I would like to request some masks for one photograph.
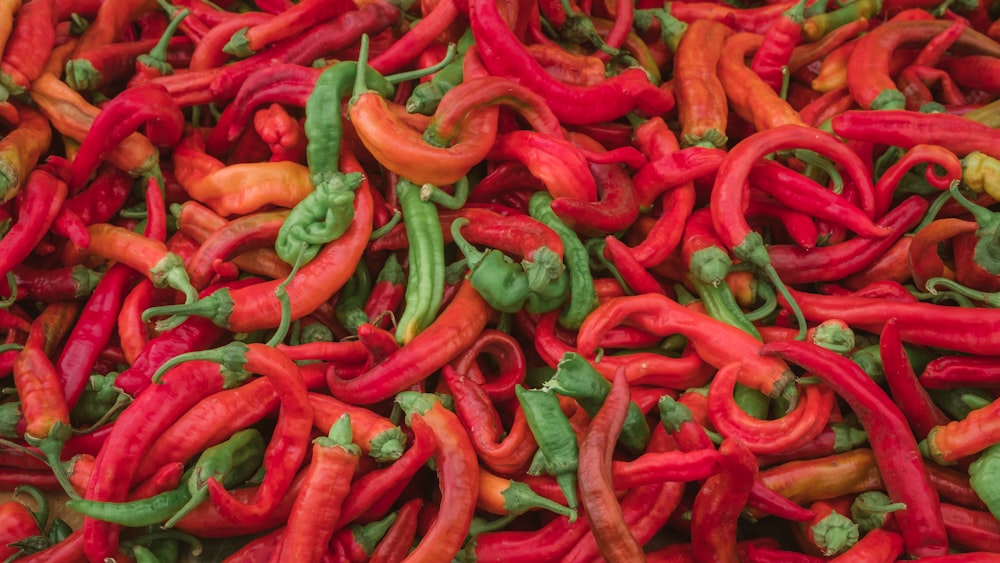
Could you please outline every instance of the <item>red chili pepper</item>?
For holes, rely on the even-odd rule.
[[[473,517],[478,490],[478,464],[475,452],[464,428],[456,416],[445,408],[435,396],[407,391],[397,395],[396,401],[407,414],[407,418],[423,418],[432,429],[437,445],[435,457],[438,480],[441,491],[440,512],[408,557],[411,561],[442,561],[455,556],[461,548]]]
[[[878,333],[889,318],[896,318],[899,323],[902,340],[912,344],[937,347],[977,355],[987,355],[992,348],[994,326],[1000,319],[991,314],[993,309],[952,307],[922,302],[916,303],[889,302],[876,298],[827,296],[791,291],[807,319],[820,321],[832,318],[838,318],[857,328],[871,332]]]
[[[288,489],[293,477],[306,453],[312,421],[313,410],[308,400],[306,388],[299,367],[277,349],[263,344],[240,345],[236,349],[241,355],[240,361],[248,372],[265,375],[273,386],[281,401],[278,423],[265,452],[263,465],[266,471],[266,476],[260,488],[249,502],[243,502],[232,495],[214,478],[207,480],[208,490],[213,502],[226,517],[235,522],[250,525],[260,521],[281,499]]]
[[[36,2],[26,2],[17,12],[14,25],[7,40],[0,65],[3,87],[11,94],[16,95],[31,87],[31,83],[42,74],[42,70],[55,44],[55,22],[53,10],[53,2],[49,0]]]
[[[933,427],[947,424],[951,420],[933,402],[914,372],[902,344],[897,323],[890,319],[884,326],[879,341],[884,374],[893,399],[900,408],[917,438],[923,439]]]
[[[672,152],[652,161],[637,172],[634,178],[634,185],[640,206],[645,207],[650,205],[657,196],[669,188],[680,186],[695,180],[711,176],[716,173],[726,157],[726,153],[719,149],[694,146]]]
[[[659,198],[661,208],[660,213],[642,241],[632,248],[632,254],[641,265],[648,268],[665,261],[681,241],[684,226],[689,220],[695,205],[696,194],[693,182],[688,182],[668,191]],[[638,223],[643,222],[641,215]]]
[[[561,138],[525,130],[518,130],[507,134],[499,135],[486,156],[489,160],[517,160],[525,164],[535,177],[539,178],[554,198],[570,198],[586,202],[596,201],[597,197],[597,185],[584,157],[570,142]]]
[[[713,368],[699,356],[694,347],[686,348],[681,357],[673,358],[659,354],[644,352],[634,352],[624,356],[606,355],[593,366],[607,378],[611,379],[618,367],[624,367],[630,383],[655,385],[672,389],[682,389],[703,385],[711,375]],[[550,367],[555,368],[565,353],[582,351],[558,339],[555,332],[558,314],[554,312],[545,314],[540,317],[533,337],[537,352]]]
[[[549,76],[524,48],[502,19],[495,3],[474,0],[469,3],[469,19],[480,55],[492,74],[511,78],[543,97],[561,121],[568,124],[586,124],[612,120],[632,110],[637,105],[654,115],[669,111],[673,105],[673,99],[669,92],[658,88],[649,82],[642,70],[630,69],[597,85],[586,87],[567,85]]]
[[[771,160],[758,162],[752,169],[749,178],[753,187],[775,198],[790,208],[844,227],[860,236],[878,238],[886,236],[891,231],[887,227],[876,225],[866,213],[844,197],[839,196],[811,179]],[[885,214],[876,208],[876,216],[880,217]],[[879,194],[876,190],[876,203]]]
[[[624,282],[633,293],[664,293],[663,287],[656,280],[634,257],[631,253],[631,249],[613,236],[609,235],[605,238],[604,255],[617,269]]]
[[[154,145],[170,147],[176,145],[181,139],[185,119],[179,108],[165,88],[151,82],[128,89],[116,96],[96,116],[73,161],[73,171],[70,183],[75,191],[82,187],[105,154],[145,123],[145,134]]]
[[[895,190],[904,176],[911,168],[920,164],[929,164],[925,176],[928,182],[933,186],[944,191],[948,186],[962,177],[962,166],[958,158],[949,150],[936,145],[918,144],[908,149],[906,153],[880,176],[874,188],[876,202],[875,209],[876,217],[882,217],[889,211]],[[937,170],[944,170],[938,174]]]
[[[383,0],[378,0],[364,5],[355,10],[348,11],[329,21],[313,26],[297,35],[278,42],[266,50],[224,67],[212,80],[207,93],[220,100],[231,99],[247,77],[259,69],[279,63],[289,63],[307,66],[319,57],[357,44],[364,33],[374,36],[396,24],[400,17],[400,7]]]
[[[570,197],[555,197],[551,203],[552,211],[577,231],[587,234],[609,233],[625,229],[634,222],[638,215],[638,209],[633,183],[624,166],[616,164],[595,164],[590,164],[590,170],[597,182],[598,201],[590,202]],[[581,134],[573,133],[569,137],[576,146],[598,153],[605,152],[599,143]]]
[[[414,435],[413,441],[403,456],[387,467],[371,471],[358,477],[352,488],[352,494],[345,499],[337,527],[344,526],[357,519],[372,520],[380,517],[388,512],[417,473],[436,451],[437,443],[432,429],[424,419],[411,419],[411,425]]]
[[[38,536],[42,534],[36,514],[29,510],[27,506],[15,500],[9,500],[0,504],[0,522],[4,523],[0,533],[0,557],[8,558],[23,552],[20,548],[10,545],[33,536]]]
[[[5,276],[15,265],[24,261],[31,253],[42,239],[57,215],[67,193],[66,183],[44,169],[38,168],[31,172],[24,188],[18,195],[19,212],[17,221],[0,240],[0,275]]]
[[[1000,382],[1000,364],[995,357],[947,356],[937,357],[928,362],[919,378],[920,384],[924,387],[930,389],[947,389],[959,387],[992,387]]]
[[[734,362],[721,368],[713,378],[708,395],[708,414],[713,426],[726,438],[737,440],[755,454],[772,454],[799,447],[816,437],[828,422],[835,398],[832,392],[824,386],[807,385],[793,410],[774,420],[760,420],[744,412],[732,398],[737,377],[742,366]]]
[[[750,67],[758,76],[776,92],[781,92],[784,79],[782,72],[782,66],[787,68],[794,49],[800,43],[805,1],[797,3],[783,14],[768,30],[764,35],[763,41],[752,59]]]
[[[403,560],[409,552],[415,538],[417,527],[417,518],[423,505],[423,499],[415,498],[406,502],[400,507],[392,524],[370,555],[369,562],[374,563],[390,563]]]
[[[848,62],[848,85],[855,100],[865,109],[885,109],[898,110],[905,107],[905,99],[889,75],[889,67],[894,51],[901,45],[930,40],[935,35],[951,26],[951,22],[940,20],[922,21],[891,21],[880,26],[860,39]],[[954,45],[978,54],[1000,56],[1000,44],[971,29],[966,29]]]
[[[842,243],[805,250],[796,245],[771,245],[767,251],[771,263],[780,278],[787,283],[796,284],[826,281],[834,281],[859,272],[867,267],[892,247],[907,231],[918,223],[927,209],[927,201],[918,196],[912,196],[899,204],[877,222],[876,226],[888,229],[890,234],[879,238],[854,237]]]
[[[996,150],[998,135],[995,129],[959,116],[942,113],[928,114],[899,110],[872,112],[851,110],[834,117],[831,123],[834,133],[848,139],[885,143],[908,149],[920,144],[937,145],[959,156],[964,156],[974,151],[979,151],[995,158],[1000,158],[1000,150]]]
[[[996,57],[985,55],[969,55],[965,56],[944,56],[941,61],[941,67],[952,80],[964,88],[984,90],[993,93],[1000,91],[1000,82],[997,77],[998,70]]]
[[[345,13],[355,7],[353,3],[341,1],[335,2],[326,2],[322,0],[305,0],[282,11],[266,21],[236,31],[222,50],[242,58],[262,50],[270,44],[295,36],[316,25],[332,19]]]
[[[947,552],[947,539],[938,507],[939,498],[930,483],[923,465],[919,461],[919,453],[904,416],[887,395],[870,380],[854,362],[816,345],[794,341],[766,343],[760,350],[763,355],[777,355],[797,364],[823,380],[848,402],[867,432],[881,473],[889,477],[884,481],[892,502],[904,502],[907,508],[895,514],[907,545],[907,551],[916,555],[940,555]]]
[[[734,361],[744,362],[744,369],[740,371],[740,383],[758,389],[771,397],[786,394],[794,395],[795,389],[789,385],[793,377],[784,362],[775,362],[767,358],[755,358],[752,351],[759,348],[760,341],[740,329],[713,319],[706,315],[680,305],[664,296],[652,294],[639,296],[616,298],[601,305],[588,316],[580,330],[577,343],[581,354],[590,356],[597,347],[597,342],[603,333],[627,319],[630,325],[639,327],[655,334],[667,335],[677,333],[686,334],[697,352],[707,363],[720,368]]]
[[[110,341],[124,294],[138,279],[138,273],[123,264],[111,267],[91,295],[66,343],[63,347],[55,366],[60,378],[68,407],[72,410],[89,380],[90,374],[100,352]]]
[[[699,490],[695,498],[691,521],[692,549],[697,560],[738,561],[739,557],[736,548],[736,525],[738,516],[746,504],[757,472],[756,462],[752,453],[735,440],[725,440],[720,447],[722,458],[722,470],[717,474],[708,478]]]
[[[357,467],[361,449],[351,441],[351,417],[346,413],[330,428],[328,437],[316,438],[312,450],[312,459],[304,477],[303,487],[297,496],[278,551],[274,556],[279,560],[311,561],[316,562],[321,561],[334,532],[341,506],[351,487],[351,481]]]
[[[378,402],[399,392],[420,381],[452,359],[469,346],[485,325],[490,308],[466,279],[454,298],[436,319],[409,343],[377,365],[359,376],[347,380],[341,379],[333,369],[327,376],[332,395],[355,404],[368,404]]]
[[[254,113],[253,123],[255,131],[268,146],[271,152],[270,161],[279,161],[290,160],[304,163],[306,138],[303,128],[299,120],[290,115],[284,107],[273,102],[270,106]]]
[[[370,60],[370,66],[379,73],[386,74],[397,70],[401,68],[427,47],[454,22],[459,13],[455,0],[439,0],[431,11],[425,14],[408,32],[398,39],[385,51]]]

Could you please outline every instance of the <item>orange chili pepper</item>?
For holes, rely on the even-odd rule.
[[[8,201],[16,195],[24,184],[30,172],[38,162],[41,155],[47,151],[51,140],[51,127],[43,115],[28,106],[16,104],[20,122],[16,129],[6,134],[0,141],[0,204]]]
[[[86,101],[82,96],[52,74],[44,74],[32,83],[30,93],[31,98],[56,130],[77,142],[81,142],[85,139],[90,128],[100,109]],[[143,176],[150,172],[158,163],[159,151],[145,136],[134,132],[108,153],[106,159],[116,167],[134,177]]]

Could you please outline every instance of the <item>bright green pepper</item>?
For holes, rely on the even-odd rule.
[[[445,267],[444,244],[440,220],[435,204],[421,196],[421,187],[401,177],[397,184],[398,201],[403,213],[405,229],[409,240],[408,257],[408,275],[405,293],[405,306],[397,325],[396,338],[402,343],[407,343],[434,320],[442,303],[445,280]]]
[[[294,264],[302,252],[302,264],[308,263],[318,254],[323,245],[340,237],[350,225],[354,216],[354,192],[361,185],[363,178],[360,173],[342,174],[338,172],[316,186],[315,190],[307,196],[292,209],[280,228],[275,244],[275,249],[280,258],[290,264]]]
[[[587,413],[593,416],[598,412],[611,388],[611,383],[603,376],[584,358],[576,353],[568,352],[559,361],[555,376],[542,385],[544,389],[566,396],[574,398]],[[633,401],[629,406],[619,438],[619,442],[633,452],[643,452],[650,437],[650,428],[643,413]]]

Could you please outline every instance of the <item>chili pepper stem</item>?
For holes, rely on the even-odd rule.
[[[53,425],[49,433],[45,438],[39,439],[26,434],[24,439],[28,444],[38,448],[42,452],[54,475],[65,493],[72,499],[77,499],[81,498],[72,485],[67,474],[61,458],[61,454],[64,444],[72,434],[72,428],[57,420]]]

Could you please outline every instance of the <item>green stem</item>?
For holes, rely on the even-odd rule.
[[[449,43],[446,53],[443,59],[434,65],[425,68],[389,75],[385,77],[386,81],[391,84],[395,84],[421,78],[439,71],[453,61],[457,55],[458,51],[455,43]]]

